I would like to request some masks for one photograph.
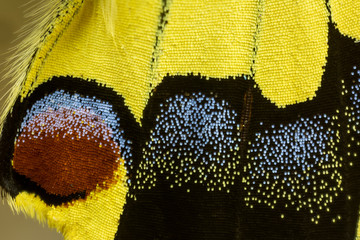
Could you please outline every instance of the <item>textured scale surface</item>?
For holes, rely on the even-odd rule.
[[[0,161],[0,183],[2,195],[12,207],[62,232],[66,239],[166,240],[183,239],[231,239],[360,240],[359,214],[360,196],[360,17],[360,1],[320,0],[262,0],[211,1],[177,0],[55,0],[50,2],[51,8],[19,51],[12,74],[14,87],[1,116]]]

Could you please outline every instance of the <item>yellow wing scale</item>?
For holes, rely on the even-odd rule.
[[[344,0],[329,0],[329,5],[331,12],[332,20],[341,33],[358,41],[360,41],[360,1]]]
[[[190,73],[199,74],[206,77],[221,78],[225,78],[246,75],[251,75],[251,65],[254,52],[257,11],[257,1],[252,0],[222,1],[220,5],[218,0],[203,1],[181,0],[174,0],[169,3],[170,10],[167,19],[168,22],[160,38],[158,58],[158,63],[155,70],[158,75],[157,82],[161,82],[162,78],[167,75],[186,75]]]
[[[280,107],[306,101],[315,97],[317,89],[320,87],[326,61],[328,47],[327,43],[328,33],[328,14],[325,1],[315,1],[311,0],[297,1],[287,1],[268,0],[260,2],[259,28],[256,37],[256,52],[254,64],[254,77],[256,82],[261,90],[263,95]]]

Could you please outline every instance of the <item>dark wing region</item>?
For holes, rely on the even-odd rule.
[[[314,99],[280,109],[263,97],[253,80],[247,76],[231,79],[209,79],[195,75],[166,77],[153,93],[144,112],[143,129],[146,137],[141,144],[142,157],[130,166],[130,192],[119,227],[116,239],[312,239],[355,239],[359,208],[359,166],[358,159],[360,108],[358,96],[360,85],[360,49],[350,40],[340,35],[334,28],[330,27],[328,64],[320,87]]]

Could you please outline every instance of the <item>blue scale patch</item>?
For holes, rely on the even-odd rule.
[[[349,130],[359,136],[360,132],[360,81],[360,69],[356,66],[353,67],[353,72],[351,72],[351,74],[355,79],[355,84],[351,85],[350,90],[350,107],[346,110],[349,110],[345,113],[349,115],[348,120],[349,123],[352,127],[349,126]]]
[[[334,118],[324,114],[308,118],[302,118],[292,123],[281,125],[273,125],[269,128],[255,134],[255,139],[250,145],[248,157],[251,163],[244,170],[247,195],[244,199],[251,208],[254,204],[264,204],[273,208],[281,203],[286,207],[293,206],[298,210],[305,208],[314,216],[311,220],[317,223],[320,217],[319,211],[329,211],[329,206],[335,199],[342,190],[342,186],[341,181],[342,177],[339,170],[342,166],[341,161],[334,152],[338,132],[332,127],[334,124]]]
[[[343,123],[346,127],[346,133],[350,136],[349,143],[344,146],[346,151],[346,157],[348,160],[348,165],[353,168],[354,162],[358,160],[359,153],[358,151],[360,144],[360,94],[359,96],[360,90],[360,70],[359,66],[353,66],[353,70],[350,74],[352,78],[350,80],[351,86],[346,88],[345,84],[345,80],[342,81],[343,87],[342,95],[344,95],[349,102],[348,105],[345,109],[344,114],[347,120]]]
[[[227,102],[223,100],[218,100],[212,96],[207,96],[201,93],[193,93],[188,95],[176,95],[167,99],[164,103],[160,105],[160,114],[156,116],[156,123],[154,128],[150,134],[150,138],[143,150],[143,160],[139,168],[137,175],[137,182],[136,186],[141,189],[154,187],[159,179],[162,179],[169,183],[170,188],[186,186],[184,187],[189,191],[188,184],[198,184],[210,191],[227,189],[234,184],[236,177],[240,175],[238,168],[240,161],[238,154],[240,143],[240,137],[239,126],[236,122],[237,114],[234,110],[232,110]]]

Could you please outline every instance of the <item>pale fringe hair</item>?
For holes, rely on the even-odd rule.
[[[7,61],[1,64],[6,64],[4,78],[0,80],[0,86],[3,88],[9,88],[4,95],[0,97],[0,102],[6,98],[0,110],[0,131],[2,130],[5,119],[7,115],[11,110],[20,92],[21,88],[26,76],[27,69],[35,52],[37,47],[40,43],[41,38],[50,25],[54,18],[54,14],[65,5],[65,2],[61,0],[29,0],[31,1],[23,6],[29,8],[25,12],[25,16],[27,19],[27,23],[17,32],[18,36],[17,40],[26,36],[24,40],[21,43],[9,50],[12,56]],[[5,82],[5,79],[10,79],[10,82]]]

